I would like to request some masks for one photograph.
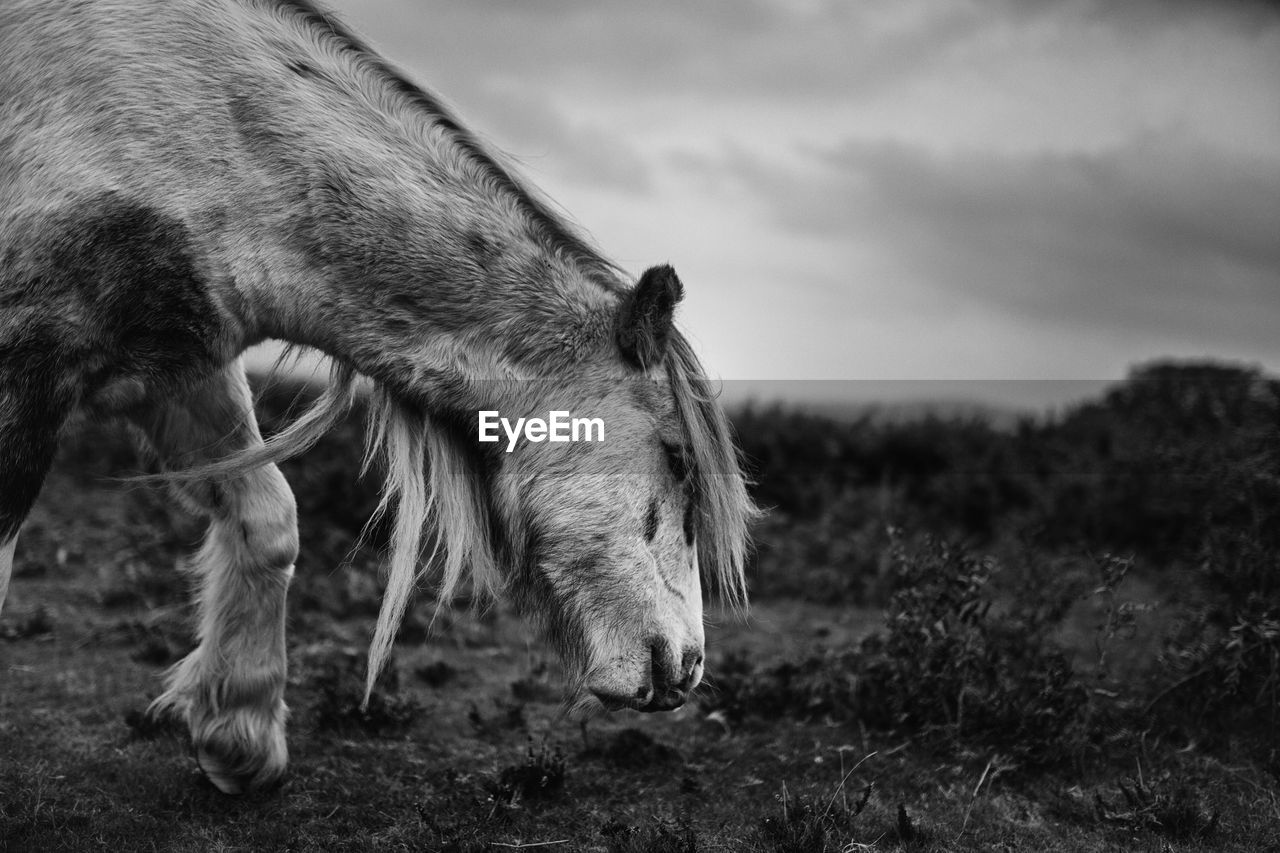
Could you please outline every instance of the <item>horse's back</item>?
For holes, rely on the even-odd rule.
[[[266,87],[267,79],[254,80],[252,9],[228,0],[209,2],[122,2],[70,3],[26,0],[0,12],[0,128],[0,211],[10,212],[34,205],[45,209],[108,189],[146,200],[184,199],[212,177],[220,160],[225,164],[236,140],[224,115],[233,86]]]

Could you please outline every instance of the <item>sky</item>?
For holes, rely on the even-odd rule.
[[[713,375],[729,381],[860,380],[1058,380],[1118,380],[1133,364],[1159,357],[1212,357],[1280,368],[1280,5],[1228,0],[858,0],[336,0],[329,7],[423,85],[440,94],[480,136],[505,153],[610,256],[636,275],[652,263],[671,262],[687,287],[679,318]],[[1023,382],[1019,394],[1062,394],[1075,385]]]

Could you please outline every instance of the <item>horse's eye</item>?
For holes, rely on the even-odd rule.
[[[657,501],[651,501],[648,510],[645,522],[644,535],[646,542],[651,542],[656,535],[659,523]]]
[[[683,483],[688,479],[690,472],[685,448],[663,441],[662,445],[669,467],[678,482]]]

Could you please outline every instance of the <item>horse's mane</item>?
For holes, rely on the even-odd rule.
[[[616,294],[621,291],[621,270],[602,255],[543,198],[517,179],[495,154],[492,147],[482,144],[475,134],[463,125],[439,97],[417,85],[406,74],[382,57],[333,14],[319,8],[309,0],[267,0],[268,4],[300,22],[305,29],[319,38],[319,45],[354,63],[357,68],[367,71],[371,82],[382,86],[394,96],[429,121],[432,130],[443,133],[452,144],[452,150],[471,170],[473,175],[513,201],[533,226],[547,247],[575,261],[577,267],[599,285]]]
[[[673,396],[684,428],[686,444],[693,463],[694,499],[698,515],[697,544],[699,565],[712,590],[736,608],[744,607],[746,600],[745,565],[749,541],[748,527],[759,514],[745,487],[740,456],[729,422],[687,338],[677,330],[670,337],[665,365]]]

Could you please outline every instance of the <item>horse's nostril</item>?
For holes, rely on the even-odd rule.
[[[677,686],[679,690],[686,693],[692,689],[699,675],[699,668],[702,664],[704,657],[702,651],[698,649],[690,649],[685,652],[681,661],[681,670],[679,674],[679,682]]]
[[[650,671],[655,695],[661,695],[667,692],[676,679],[674,678],[668,663],[669,657],[667,653],[668,646],[664,640],[657,639],[650,642],[651,658]]]
[[[704,657],[701,648],[688,648],[680,655],[678,664],[671,653],[671,647],[665,640],[655,639],[649,643],[651,654],[651,677],[655,705],[666,707],[651,707],[652,710],[668,710],[682,703],[694,686],[698,673],[698,668],[703,662]]]
[[[703,653],[699,650],[692,649],[685,652],[682,658],[682,672],[686,677],[692,673],[694,669],[703,662]]]

